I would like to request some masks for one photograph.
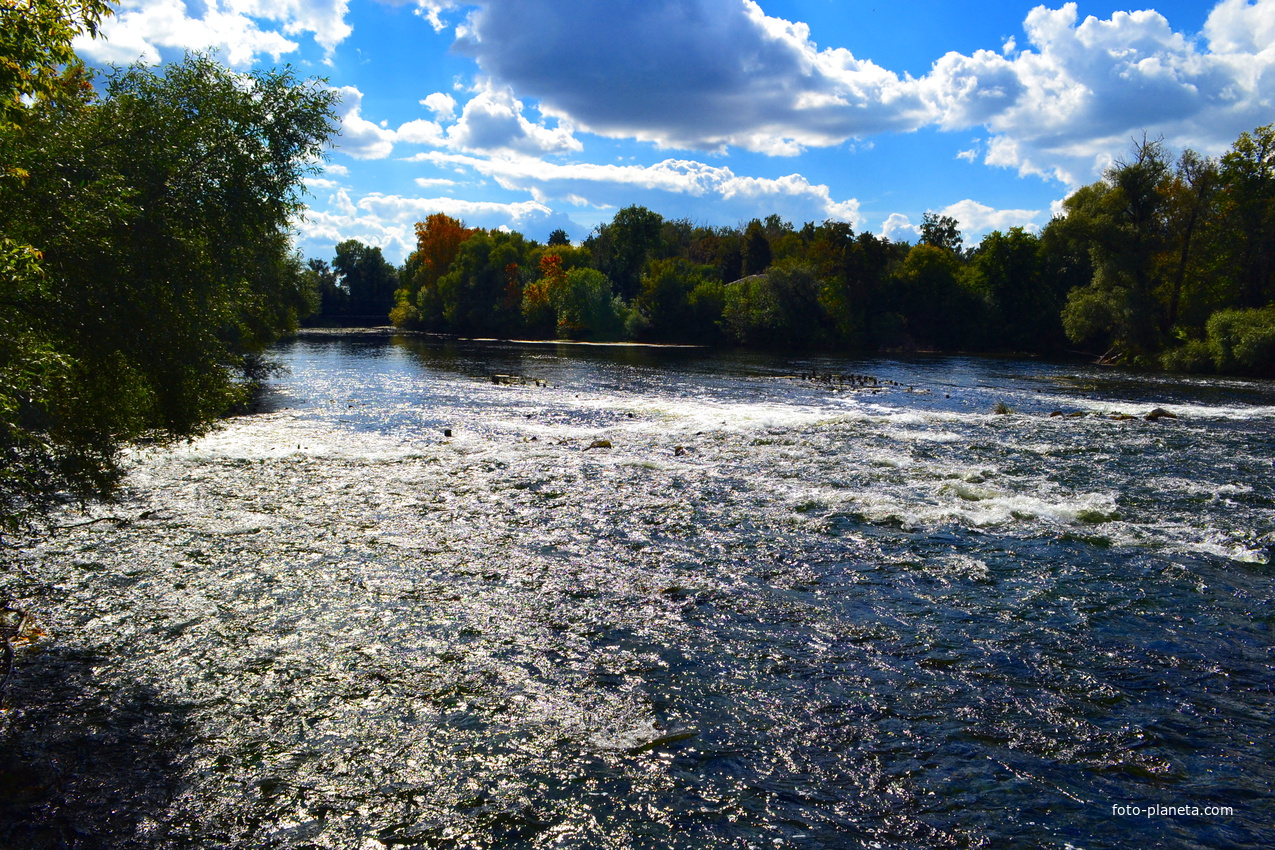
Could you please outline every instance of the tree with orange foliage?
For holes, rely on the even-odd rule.
[[[555,253],[544,253],[539,262],[540,277],[526,286],[523,291],[522,312],[525,326],[532,335],[541,338],[551,338],[555,331],[557,319],[552,295],[555,289],[560,289],[565,285],[566,273],[563,267],[561,255]]]
[[[447,273],[458,254],[462,244],[481,229],[467,228],[463,222],[442,213],[435,213],[415,225],[417,247],[408,265],[415,267],[416,273],[409,279],[403,281],[403,287],[396,292],[397,305],[391,313],[391,320],[399,327],[420,326],[431,329],[439,329],[442,321],[442,308],[437,291],[438,280]]]

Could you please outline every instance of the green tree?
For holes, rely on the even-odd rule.
[[[922,244],[959,254],[962,246],[962,238],[957,220],[951,217],[940,215],[927,211],[923,216],[923,221],[920,227]]]
[[[398,284],[396,269],[384,258],[380,247],[366,245],[360,241],[351,239],[342,242],[336,246],[332,268],[336,275],[338,283],[347,295],[347,315],[355,319],[385,321],[395,305],[395,295]]]
[[[7,246],[35,246],[42,258],[37,270],[10,257],[0,312],[18,345],[1,352],[0,374],[17,377],[0,388],[0,407],[11,411],[0,431],[0,451],[20,459],[11,469],[57,471],[36,482],[24,472],[3,479],[6,517],[27,513],[51,491],[68,490],[83,496],[107,496],[118,475],[118,453],[127,442],[143,437],[169,441],[199,434],[249,390],[242,378],[253,371],[264,349],[313,305],[313,282],[289,244],[289,223],[301,207],[302,182],[321,154],[333,129],[332,94],[317,82],[300,82],[289,71],[236,75],[208,58],[195,56],[156,73],[139,66],[115,72],[99,96],[73,67],[58,97],[37,99],[0,132],[0,159],[27,177],[0,180],[0,236]]]
[[[439,279],[437,289],[446,325],[450,331],[463,335],[508,337],[517,332],[522,324],[523,286],[524,271],[530,277],[531,270],[530,257],[532,246],[519,232],[478,231],[462,244],[448,272]]]
[[[1260,308],[1275,300],[1275,124],[1269,124],[1250,132],[1243,132],[1232,148],[1221,160],[1221,179],[1225,187],[1226,217],[1230,235],[1229,260],[1237,272],[1239,286],[1237,298],[1239,308]]]
[[[611,279],[619,295],[627,301],[636,296],[640,285],[640,277],[648,259],[658,255],[661,245],[663,217],[643,206],[633,205],[620,210],[609,224],[598,227],[585,244],[592,252],[596,268]]]
[[[960,262],[951,250],[921,243],[912,247],[894,277],[893,285],[894,309],[906,318],[908,332],[915,343],[927,348],[946,349],[981,344],[982,318],[978,309],[978,299],[962,284]]]
[[[666,342],[692,342],[702,335],[690,302],[691,293],[707,281],[706,269],[682,258],[653,261],[648,266],[635,305],[645,320],[645,336],[654,340]]]
[[[566,273],[564,286],[552,290],[551,294],[556,312],[558,336],[563,339],[583,339],[599,341],[618,340],[621,336],[624,328],[625,308],[623,302],[612,291],[612,282],[599,271],[589,268],[577,268]]]
[[[1205,292],[1211,275],[1207,269],[1209,255],[1215,252],[1216,223],[1221,177],[1217,161],[1187,150],[1180,156],[1175,174],[1165,182],[1161,190],[1165,197],[1168,240],[1165,277],[1168,291],[1160,295],[1165,304],[1162,330],[1169,334],[1182,319],[1182,305],[1185,298],[1188,308],[1188,324],[1202,325],[1210,310],[1199,316],[1199,305],[1210,300]]]
[[[760,220],[754,219],[746,227],[743,235],[742,246],[742,274],[746,276],[760,274],[764,272],[771,264],[773,256],[769,239]]]
[[[18,120],[27,112],[22,99],[51,100],[57,98],[61,89],[61,68],[80,64],[72,48],[72,40],[83,33],[95,38],[102,20],[113,13],[109,0],[0,0],[0,126]]]
[[[1065,297],[1045,271],[1039,238],[1017,226],[1006,233],[995,231],[985,236],[971,258],[965,274],[969,287],[984,298],[989,312],[983,342],[987,347],[1020,351],[1046,351],[1059,348],[1063,341],[1060,313]]]
[[[1110,348],[1108,354],[1143,363],[1160,345],[1163,314],[1156,297],[1161,267],[1156,258],[1168,247],[1165,182],[1170,172],[1166,152],[1161,142],[1145,140],[1135,146],[1132,159],[1118,161],[1107,170],[1103,181],[1077,192],[1065,202],[1070,234],[1087,242],[1095,274],[1087,286],[1070,292],[1063,314],[1063,324],[1069,338],[1076,343],[1097,343]]]
[[[826,326],[828,321],[819,301],[819,284],[812,266],[799,263],[773,264],[765,274],[749,276],[725,285],[722,322],[731,339],[741,344],[777,348],[809,348],[827,344]]]

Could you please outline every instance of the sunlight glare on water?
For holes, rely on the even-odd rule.
[[[129,522],[81,524],[26,547],[4,587],[53,626],[68,651],[93,656],[94,687],[105,695],[144,688],[147,710],[172,720],[171,760],[155,770],[169,791],[139,796],[131,821],[85,804],[84,813],[148,846],[706,848],[1260,846],[1272,844],[1272,548],[1275,544],[1275,387],[1263,382],[1151,379],[1078,367],[977,359],[833,360],[618,347],[449,343],[348,335],[306,337],[278,351],[288,370],[267,396],[265,409],[188,446],[138,454],[123,503],[99,511]],[[1125,817],[1115,806],[1231,806],[1227,816]],[[1176,418],[1143,419],[1155,407]]]

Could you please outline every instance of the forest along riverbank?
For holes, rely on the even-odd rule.
[[[121,504],[58,518],[63,530],[17,550],[0,583],[52,633],[39,653],[21,660],[5,700],[0,839],[50,847],[70,834],[97,846],[695,847],[1260,846],[1274,843],[1271,653],[1275,387],[1264,382],[1180,380],[1004,360],[803,360],[648,349],[459,344],[402,338],[303,339],[278,351],[290,371],[273,387],[265,410],[175,451],[138,454]],[[1138,818],[1117,811],[1194,806],[1198,812]]]

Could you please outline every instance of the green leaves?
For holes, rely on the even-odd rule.
[[[159,73],[140,66],[114,71],[100,97],[76,85],[73,96],[39,99],[23,107],[20,124],[0,124],[0,157],[11,177],[0,180],[0,330],[0,451],[9,472],[0,477],[0,519],[11,524],[47,506],[60,489],[88,498],[108,495],[118,480],[120,448],[135,439],[176,440],[198,435],[248,391],[245,373],[263,350],[313,306],[314,282],[290,246],[289,221],[299,210],[303,178],[313,171],[333,130],[333,94],[317,80],[299,81],[290,70],[237,74],[205,56],[191,56]]]
[[[112,13],[108,0],[0,0],[0,126],[11,123],[24,113],[23,98],[54,99],[65,87],[66,80],[61,73],[62,66],[79,64],[71,45],[74,38],[84,32],[95,37],[102,19]]]

